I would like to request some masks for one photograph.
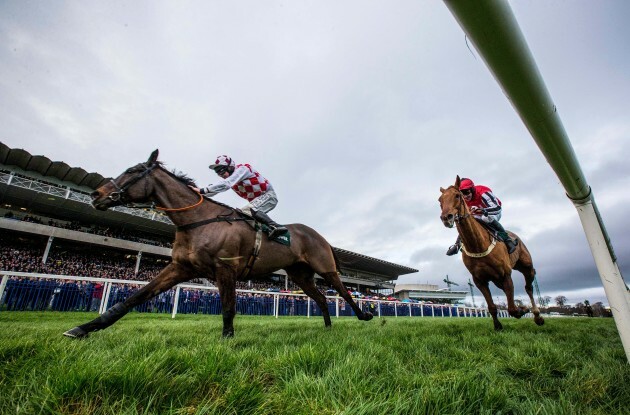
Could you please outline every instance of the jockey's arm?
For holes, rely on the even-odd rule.
[[[231,188],[236,184],[246,178],[250,171],[244,166],[239,166],[227,179],[221,179],[217,184],[211,184],[204,188],[200,189],[200,193],[209,196],[213,196],[217,194],[225,191]]]
[[[483,207],[484,213],[490,215],[495,215],[501,212],[501,207],[498,202],[495,196],[490,192],[486,192],[482,194],[481,199],[484,206]]]

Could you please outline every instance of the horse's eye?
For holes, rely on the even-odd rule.
[[[459,199],[460,198],[460,194],[456,194],[456,198]]]

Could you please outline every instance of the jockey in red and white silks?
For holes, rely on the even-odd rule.
[[[234,172],[225,178],[222,178],[219,182],[200,189],[200,193],[211,197],[217,194],[225,191],[231,188],[241,197],[249,201],[241,210],[251,215],[251,208],[263,210],[265,213],[271,211],[278,203],[277,197],[273,188],[270,182],[262,176],[248,164],[240,164],[235,166]]]
[[[248,204],[244,206],[241,210],[270,227],[271,231],[269,236],[272,237],[288,232],[285,227],[274,222],[266,213],[274,209],[278,202],[277,196],[270,182],[248,164],[236,164],[230,157],[223,155],[218,157],[209,167],[217,173],[221,178],[219,182],[200,189],[195,188],[195,190],[204,195],[210,197],[227,190],[231,188],[241,197],[248,200]]]

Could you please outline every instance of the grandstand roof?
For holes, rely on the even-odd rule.
[[[370,270],[374,273],[385,275],[394,279],[401,275],[417,272],[419,270],[371,257],[350,251],[339,248],[333,247],[334,250],[339,259],[340,263],[347,268]]]
[[[41,155],[32,155],[27,151],[23,149],[12,149],[0,141],[0,163],[7,165],[17,166],[23,170],[36,172],[44,176],[49,176],[54,177],[60,180],[76,184],[78,186],[84,186],[93,189],[95,189],[109,181],[111,178],[104,178],[100,173],[89,173],[85,170],[79,167],[71,167],[63,161],[53,161],[46,157]]]

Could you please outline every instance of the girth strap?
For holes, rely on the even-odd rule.
[[[238,279],[242,279],[248,276],[251,271],[256,260],[258,256],[261,245],[262,239],[262,229],[259,228],[256,233],[255,244],[252,253],[249,258],[246,266],[241,275]]]
[[[229,222],[229,223],[237,221],[243,221],[252,220],[244,217],[216,217],[184,225],[178,226],[176,227],[176,231],[183,231],[192,229],[212,223],[219,222]]]

